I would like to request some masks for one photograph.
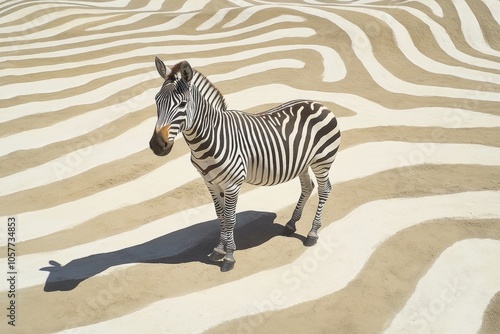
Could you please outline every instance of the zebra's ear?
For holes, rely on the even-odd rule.
[[[193,70],[191,66],[187,61],[183,61],[181,64],[180,69],[182,77],[182,79],[186,81],[189,84],[193,77]]]
[[[157,56],[155,58],[155,62],[157,70],[161,77],[165,79],[166,80],[171,71],[168,67],[166,67],[162,60]]]

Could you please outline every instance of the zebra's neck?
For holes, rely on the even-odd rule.
[[[199,72],[195,71],[191,84],[190,92],[191,96],[190,103],[187,116],[188,120],[185,134],[190,138],[196,137],[202,135],[206,135],[207,131],[207,127],[212,127],[217,123],[220,118],[221,114],[227,110],[226,103],[223,96],[215,86],[204,76]]]
[[[227,110],[227,106],[224,97],[216,87],[202,74],[200,72],[194,71],[194,75],[191,84],[193,89],[197,89],[201,97],[216,111],[222,112]]]

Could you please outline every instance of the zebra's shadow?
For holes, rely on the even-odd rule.
[[[218,242],[219,236],[219,220],[210,220],[164,235],[141,244],[106,253],[99,253],[73,260],[63,266],[53,260],[49,261],[50,266],[39,269],[50,272],[44,287],[45,292],[73,290],[83,281],[96,275],[112,267],[125,264],[146,263],[177,264],[191,262],[200,262],[215,265],[221,265],[209,262],[207,256]],[[273,237],[281,234],[283,225],[273,223],[277,214],[266,212],[246,211],[237,214],[237,222],[235,230],[235,239],[238,249],[248,249],[264,243]]]

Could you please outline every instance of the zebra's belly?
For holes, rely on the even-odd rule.
[[[271,186],[290,181],[295,178],[307,168],[307,165],[300,170],[292,171],[285,168],[271,168],[268,166],[259,166],[251,162],[243,163],[244,159],[238,156],[223,161],[211,158],[201,160],[192,155],[191,158],[192,163],[204,179],[209,183],[218,185],[222,187],[228,186],[236,183],[240,184],[244,182],[254,185],[267,186]],[[287,165],[285,163],[283,167]]]
[[[258,166],[254,166],[250,164],[248,167],[245,182],[253,185],[268,186],[276,185],[278,184],[287,182],[299,176],[307,167],[301,169],[296,171],[280,170],[277,168],[271,168],[267,167],[263,168],[259,168]]]

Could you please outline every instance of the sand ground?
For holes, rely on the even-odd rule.
[[[195,333],[280,333],[500,333],[500,18],[500,5],[497,0],[359,1],[152,1],[145,5],[140,2],[111,0],[68,2],[2,2],[0,20],[0,155],[1,267],[8,279],[8,217],[17,217],[15,252],[16,282],[15,297],[8,297],[9,285],[2,277],[0,333]],[[334,189],[325,209],[319,244],[309,249],[302,245],[316,209],[317,195],[311,196],[294,237],[279,236],[301,193],[298,180],[274,187],[244,186],[238,205],[236,268],[227,274],[207,261],[207,255],[217,242],[218,227],[208,191],[189,161],[189,150],[181,137],[168,157],[156,158],[147,146],[157,117],[153,99],[162,82],[153,65],[157,54],[169,65],[185,59],[214,83],[225,97],[229,108],[257,112],[295,98],[320,100],[337,115],[342,132],[341,150],[330,174]],[[16,307],[15,327],[8,324],[7,307],[14,300]]]

